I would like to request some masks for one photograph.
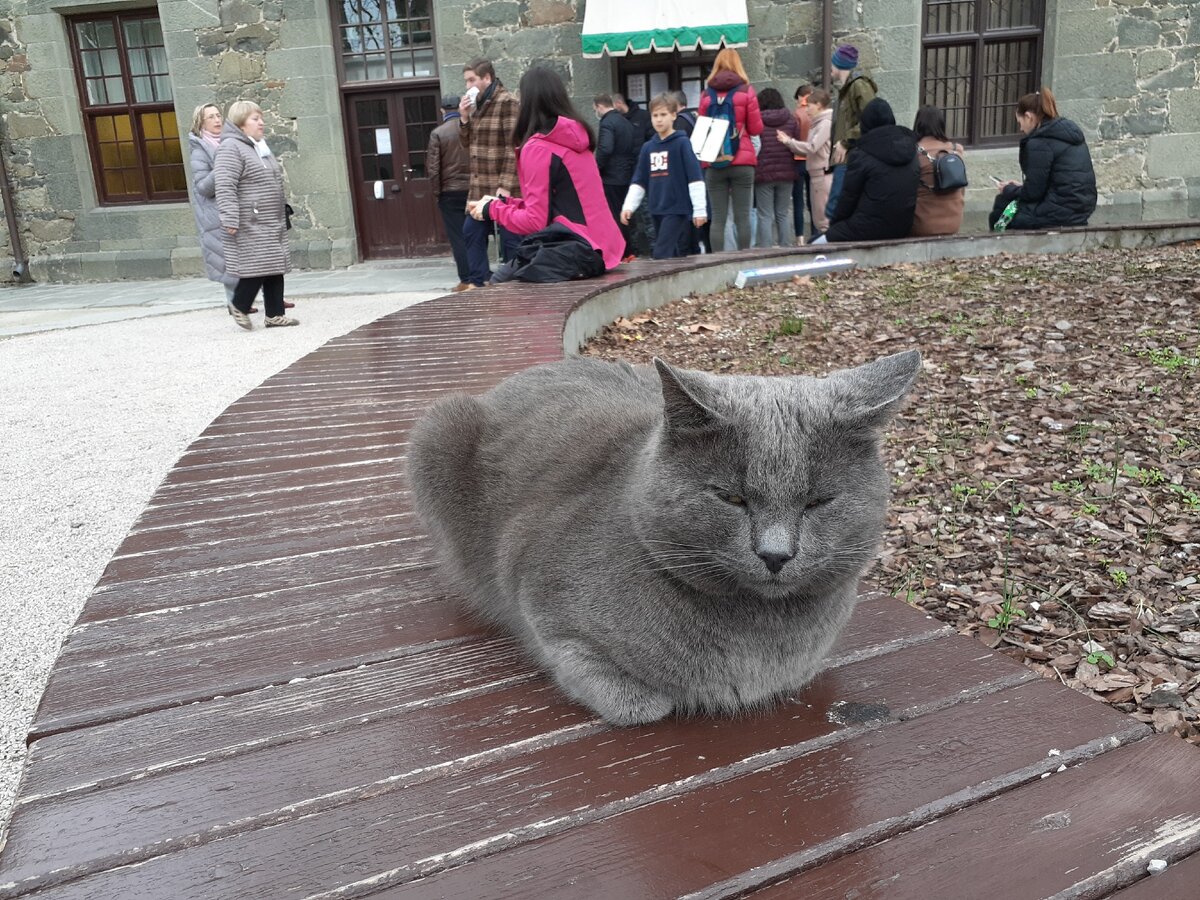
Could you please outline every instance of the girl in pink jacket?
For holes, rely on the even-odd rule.
[[[584,239],[603,259],[604,269],[612,269],[620,263],[625,241],[608,205],[594,155],[595,137],[590,126],[578,118],[558,73],[539,66],[526,72],[520,83],[521,110],[513,134],[522,197],[498,199],[489,195],[472,206],[472,215],[479,220],[490,219],[520,236],[533,235],[557,223]]]

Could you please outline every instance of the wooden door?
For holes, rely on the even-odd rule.
[[[425,168],[429,133],[441,122],[437,86],[348,94],[345,101],[348,141],[361,255],[367,259],[432,255],[448,252],[430,182]]]

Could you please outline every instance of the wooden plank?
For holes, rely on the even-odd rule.
[[[398,678],[406,685],[425,656],[431,660],[428,664],[436,673],[443,653],[469,652],[437,650],[394,664],[359,666],[352,671],[341,670],[331,677],[313,677],[296,684],[291,680],[275,689],[246,695],[246,704],[256,709],[252,724],[242,724],[250,746],[282,734],[293,734],[326,719],[342,720],[341,704],[330,693],[337,687],[355,701],[350,705],[361,711],[373,677],[380,678],[379,696],[390,696],[388,685]],[[103,731],[88,729],[89,776],[105,769],[105,753],[114,752],[124,761],[128,748],[157,746],[160,736],[178,734],[182,747],[174,751],[164,746],[165,760],[181,757],[229,755],[229,736],[209,720],[208,705],[166,709],[123,721],[110,717]],[[946,630],[892,598],[878,597],[863,601],[832,652],[830,665],[847,664],[945,636]],[[215,631],[228,610],[220,603],[191,608],[196,617],[214,607],[207,619],[193,618],[192,627],[203,631],[208,620]],[[527,674],[533,669],[505,643],[500,644],[506,665]],[[72,732],[41,740],[34,746],[44,749],[73,744]],[[228,689],[216,691],[225,699],[214,701],[230,717],[243,722],[244,716],[227,709]],[[416,589],[429,573],[389,573],[394,582],[412,576]],[[163,769],[171,764],[145,750],[148,768]],[[366,714],[376,718],[392,706],[368,707]],[[124,620],[111,621],[114,635],[122,635]],[[202,716],[206,731],[198,734],[192,723]],[[294,708],[303,710],[296,721],[283,713]],[[315,601],[321,605],[334,605],[325,592]],[[456,619],[445,627],[469,627],[469,623]],[[163,631],[175,632],[175,621],[165,620]],[[325,586],[340,590],[342,581]],[[152,620],[159,617],[139,616],[138,620]],[[448,639],[449,632],[434,632]],[[108,658],[105,654],[92,650],[100,658]],[[383,584],[381,593],[393,590]],[[68,691],[66,703],[75,699]],[[278,710],[270,704],[274,697]]]
[[[254,442],[235,447],[193,447],[176,462],[175,468],[185,469],[230,467],[255,468],[261,463],[273,462],[277,464],[282,455],[289,460],[296,458],[311,460],[330,455],[357,450],[404,446],[413,420],[408,420],[383,429],[375,422],[355,430],[344,430],[336,434],[290,435],[279,435],[275,440]]]
[[[13,880],[24,890],[76,873],[137,861],[166,851],[307,815],[369,795],[396,790],[403,784],[435,778],[442,769],[467,769],[491,758],[505,758],[601,729],[600,723],[580,708],[556,702],[558,692],[544,681],[533,687],[518,685],[482,695],[470,695],[450,704],[409,710],[401,719],[345,724],[341,729],[252,752],[147,777],[105,789],[54,800],[21,804],[12,815],[10,836],[0,861],[0,883]]]
[[[1081,705],[1068,690],[1050,682],[1036,682],[870,731],[781,764],[759,768],[731,781],[698,785],[679,795],[627,811],[614,807],[606,818],[586,823],[530,823],[523,831],[510,828],[526,845],[496,837],[491,845],[457,848],[436,861],[442,865],[481,857],[440,874],[382,890],[378,897],[473,897],[486,884],[488,897],[678,897],[747,873],[751,874],[792,852],[811,858],[839,856],[864,843],[871,843],[1027,782],[1058,763],[1047,759],[1047,740],[1059,746],[1070,760],[1084,759],[1146,733],[1137,723],[1102,706]],[[375,875],[359,879],[355,886],[374,888],[412,878],[414,868],[381,868]],[[1039,722],[1027,715],[1029,707],[1044,710],[1051,715]],[[566,860],[587,858],[587,867],[568,866]]]
[[[287,516],[268,510],[234,516],[226,516],[214,521],[203,521],[150,530],[143,528],[129,534],[114,554],[113,560],[132,560],[164,553],[178,554],[192,548],[218,548],[224,545],[247,544],[257,546],[264,536],[295,536],[322,529],[351,525],[367,525],[401,517],[408,518],[412,516],[408,493],[385,493],[372,490],[361,490],[341,501],[317,505],[309,504],[290,508]]]
[[[1150,858],[1178,859],[1200,849],[1200,812],[1196,789],[1200,782],[1200,751],[1173,736],[1160,735],[1106,754],[1034,782],[993,801],[941,819],[921,829],[803,873],[786,882],[755,894],[755,898],[843,898],[848,885],[855,885],[856,897],[895,900],[961,897],[964,884],[971,884],[976,896],[1012,898],[1101,897],[1144,876]],[[1191,881],[1193,898],[1199,882]]]
[[[276,472],[285,466],[288,472],[294,473],[308,470],[335,467],[339,469],[367,464],[392,463],[398,472],[405,457],[405,444],[387,442],[374,446],[364,446],[332,453],[321,453],[261,461],[258,466],[259,470]],[[180,485],[209,484],[214,492],[225,494],[238,493],[238,483],[247,471],[245,467],[229,466],[205,466],[171,470],[161,483],[164,488]]]
[[[358,502],[361,495],[395,497],[398,504],[407,509],[411,507],[410,495],[407,479],[400,473],[355,482],[355,490],[349,490],[337,483],[305,489],[239,497],[224,501],[214,498],[208,501],[148,508],[130,530],[129,537],[161,529],[223,521],[233,521],[245,516],[259,516],[275,512],[280,516],[289,516],[292,510],[306,510],[313,507],[342,505]]]
[[[534,679],[536,672],[507,639],[489,638],[434,650],[421,654],[289,683],[233,697],[219,697],[205,703],[168,709],[41,738],[32,743],[21,802],[83,792],[143,778],[146,772],[165,772],[225,759],[301,739],[309,739],[353,725],[404,715],[413,708],[446,704],[456,697],[492,691]]]
[[[300,586],[375,572],[431,564],[434,555],[428,538],[422,537],[379,542],[373,545],[336,548],[285,559],[264,559],[247,565],[223,566],[202,572],[180,573],[134,581],[117,582],[99,587],[81,614],[79,622],[89,622],[243,595],[249,590],[262,592]]]
[[[418,601],[400,605],[389,604],[345,614],[330,613],[323,618],[235,636],[219,641],[205,641],[55,668],[42,705],[53,710],[61,728],[66,721],[75,728],[91,723],[109,721],[222,696],[229,696],[434,649],[481,634],[479,626],[462,616],[449,599],[432,602]]]
[[[278,629],[295,625],[314,624],[372,610],[401,609],[412,603],[427,603],[438,607],[438,614],[457,619],[463,615],[442,609],[447,603],[447,592],[433,566],[416,569],[396,569],[260,593],[248,585],[248,593],[199,603],[172,607],[149,615],[142,613],[78,625],[70,632],[57,661],[58,668],[72,668],[128,656],[160,655],[170,648],[186,648],[205,643],[212,645],[240,637],[264,633],[266,639]],[[429,618],[430,612],[417,608],[417,622]],[[398,619],[392,626],[403,629],[408,623]]]
[[[1130,886],[1111,895],[1111,900],[1196,900],[1200,878],[1200,852],[1195,852],[1177,862],[1172,862],[1165,871],[1157,875],[1142,878]]]
[[[215,442],[230,441],[253,444],[258,441],[260,435],[279,436],[332,433],[339,429],[344,430],[378,422],[383,425],[393,422],[413,421],[422,411],[403,404],[397,404],[393,409],[349,407],[327,411],[319,419],[288,423],[248,420],[234,421],[217,418],[197,438],[192,447],[208,446]]]
[[[215,490],[211,483],[189,484],[163,484],[157,489],[154,507],[200,501],[230,502],[240,496],[256,496],[265,493],[279,493],[338,484],[346,485],[365,480],[401,474],[403,470],[403,456],[393,460],[321,467],[294,471],[275,471],[248,473],[224,482],[225,490]]]
[[[275,526],[230,542],[222,541],[154,552],[116,555],[108,564],[98,582],[99,586],[210,571],[221,568],[249,565],[266,560],[284,560],[311,554],[389,542],[411,541],[426,538],[412,511],[402,511],[356,520],[343,520],[338,509],[334,508],[323,525],[317,518],[293,531],[278,521]],[[142,538],[135,538],[135,546]]]
[[[1052,703],[1063,688],[1041,681],[991,695],[952,686],[955,679],[942,677],[942,689],[901,681],[914,670],[893,668],[867,684],[852,676],[808,694],[782,714],[741,722],[691,722],[585,735],[575,741],[404,787],[399,793],[372,794],[318,813],[301,806],[283,820],[232,835],[219,828],[154,849],[186,848],[149,859],[140,865],[96,874],[47,893],[46,897],[224,896],[208,873],[236,870],[238,898],[277,897],[280,884],[302,885],[305,895],[334,890],[356,897],[399,883],[398,895],[449,897],[672,897],[690,885],[704,886],[747,860],[772,858],[815,840],[838,841],[853,825],[898,830],[917,816],[932,816],[1034,777],[1049,765],[1042,742],[1054,739],[1073,760],[1145,733],[1139,724],[1098,704],[1080,704],[1076,695],[1048,727],[1025,714],[1031,704]],[[840,724],[837,703],[887,705],[892,716],[855,725]],[[974,734],[993,728],[997,736],[987,744],[951,738],[961,723]],[[100,861],[106,868],[135,859],[129,853]],[[64,815],[56,828],[80,828]],[[896,688],[918,702],[906,708]],[[81,864],[70,875],[92,871]]]

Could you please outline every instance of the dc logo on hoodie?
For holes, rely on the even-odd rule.
[[[669,168],[669,151],[652,152],[649,155],[650,171],[651,175],[662,175],[667,173]]]

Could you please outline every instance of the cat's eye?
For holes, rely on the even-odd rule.
[[[808,510],[812,510],[828,504],[832,498],[826,497],[821,498],[810,499],[806,504],[805,509]]]
[[[744,498],[739,495],[723,491],[717,491],[717,496],[723,501],[729,504],[737,506],[745,506],[746,502]]]

